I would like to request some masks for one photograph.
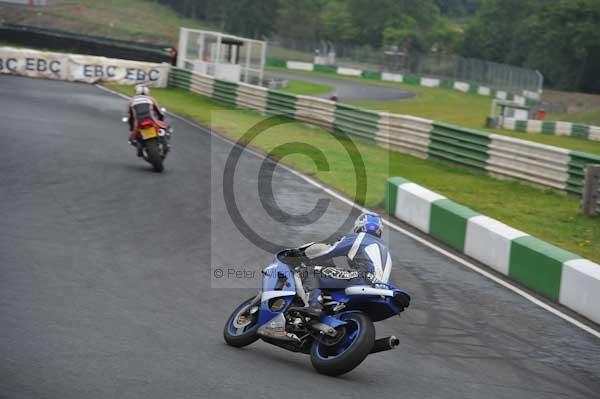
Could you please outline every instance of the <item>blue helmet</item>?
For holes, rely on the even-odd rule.
[[[383,225],[381,217],[377,214],[368,212],[360,215],[356,220],[354,227],[354,232],[358,233],[362,232],[371,234],[377,237],[381,237],[383,229]]]

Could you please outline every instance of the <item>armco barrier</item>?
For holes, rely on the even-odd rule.
[[[30,77],[93,83],[103,82],[125,84],[135,84],[142,83],[155,87],[166,87],[170,66],[166,64],[157,64],[100,57],[32,50],[7,47],[0,47],[0,74],[10,74]]]
[[[422,158],[436,158],[483,170],[494,176],[517,179],[543,186],[581,195],[585,164],[600,163],[600,157],[593,155],[475,130],[415,117],[368,110],[327,100],[304,96],[298,96],[279,91],[238,83],[230,83],[181,69],[172,68],[171,84],[210,97],[222,103],[255,110],[261,113],[284,115],[307,123],[342,132],[349,135],[372,141],[383,147]]]
[[[268,90],[267,95],[267,102],[266,113],[274,115],[281,115],[286,116],[291,118],[295,118],[296,112],[296,105],[297,97],[294,95],[279,91],[275,90]]]
[[[376,141],[380,146],[404,153],[410,154],[420,158],[427,158],[431,139],[432,122],[425,119],[409,116],[386,113],[379,113],[380,115],[377,131]]]
[[[431,142],[429,148],[429,153],[430,157],[442,159],[451,161],[473,167],[485,169],[486,163],[489,156],[488,152],[491,139],[488,135],[469,129],[442,123],[434,122],[431,134]]]
[[[212,98],[217,102],[225,105],[232,106],[237,106],[237,97],[238,83],[230,82],[218,79],[214,79],[213,84]]]
[[[530,142],[525,145],[523,140],[499,135],[490,135],[491,141],[488,148],[488,157],[486,161],[485,169],[492,174],[531,182],[536,184],[561,190],[565,190],[569,176],[570,151],[566,149]]]
[[[504,275],[509,277],[538,293],[567,307],[597,323],[600,322],[600,266],[579,256],[561,249],[447,199],[447,198],[400,177],[392,177],[387,180],[385,206],[389,214],[409,224]]]
[[[518,104],[525,105],[532,105],[537,103],[541,97],[541,93],[536,93],[528,91],[518,94],[514,94],[479,85],[475,83],[440,79],[436,78],[420,76],[415,76],[392,73],[373,71],[369,71],[332,65],[322,65],[305,62],[268,59],[267,66],[282,67],[292,70],[311,71],[328,73],[349,76],[362,77],[368,79],[400,82],[427,87],[439,87],[487,96],[493,96],[499,99],[512,101]]]
[[[335,115],[334,126],[335,130],[351,135],[365,139],[375,141],[377,134],[379,118],[380,118],[379,113],[374,111],[362,109],[348,105],[337,103],[335,105]]]
[[[176,87],[191,91],[191,86],[192,74],[190,71],[179,69],[172,69],[169,74],[168,86],[172,87]]]
[[[334,128],[336,113],[336,105],[334,102],[308,96],[303,96],[299,95],[295,104],[296,112],[295,119],[322,127],[329,130],[333,130]]]
[[[504,129],[529,133],[539,133],[553,135],[561,135],[596,141],[600,141],[600,126],[595,126],[568,122],[539,120],[519,120],[512,118],[501,118],[500,125]]]
[[[576,151],[570,151],[569,156],[570,158],[568,166],[568,178],[566,184],[566,191],[576,194],[581,195],[583,190],[585,171],[585,166],[588,164],[600,164],[600,156],[590,154]]]
[[[266,113],[267,101],[267,96],[268,92],[267,89],[257,86],[242,83],[238,83],[237,98],[237,106],[240,108],[250,109],[262,114]]]

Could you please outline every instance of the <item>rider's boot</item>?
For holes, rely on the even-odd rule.
[[[137,150],[137,156],[139,157],[143,157],[143,147],[141,143],[137,142],[136,144]]]
[[[318,318],[322,315],[323,310],[321,290],[317,288],[312,290],[310,294],[309,305],[305,312],[309,315],[313,317]]]

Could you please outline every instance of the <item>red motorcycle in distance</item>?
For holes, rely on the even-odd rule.
[[[150,118],[139,120],[134,142],[131,144],[136,146],[139,156],[152,165],[153,170],[159,173],[164,170],[164,161],[170,149],[169,141],[173,130],[170,126],[163,128]],[[130,122],[127,116],[121,119],[125,123]],[[165,115],[166,109],[162,108],[161,110]]]

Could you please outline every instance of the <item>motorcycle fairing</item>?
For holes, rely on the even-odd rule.
[[[401,309],[393,300],[395,293],[404,293],[401,290],[388,286],[389,289],[384,289],[365,286],[351,286],[343,290],[339,290],[329,293],[333,301],[341,302],[345,304],[345,310],[351,310],[362,311],[369,315],[374,322],[386,319],[401,313],[403,309]]]
[[[259,315],[258,324],[259,328],[276,317],[284,312],[296,296],[297,292],[293,272],[288,265],[275,258],[272,264],[263,270],[263,277],[261,301],[259,309]],[[270,299],[280,297],[286,301],[286,303],[279,312],[272,312],[269,305]]]

